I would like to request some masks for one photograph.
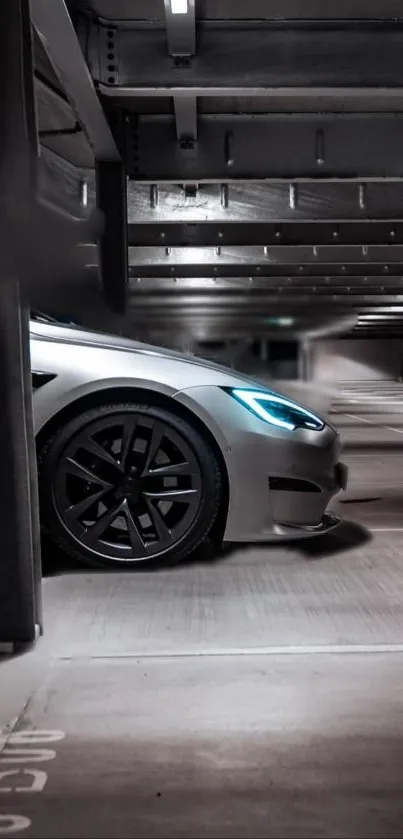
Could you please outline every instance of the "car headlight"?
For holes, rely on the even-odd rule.
[[[323,429],[325,425],[322,419],[301,406],[287,398],[271,392],[245,389],[231,389],[229,391],[231,395],[245,406],[258,417],[272,425],[292,431],[298,428],[302,428],[319,431]]]

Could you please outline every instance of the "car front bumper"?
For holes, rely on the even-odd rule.
[[[175,398],[197,413],[200,419],[207,425],[219,444],[227,467],[229,486],[228,512],[224,540],[235,542],[253,542],[305,538],[326,532],[334,527],[339,521],[326,513],[329,503],[336,494],[347,486],[347,468],[340,461],[340,442],[337,432],[327,424],[322,431],[299,429],[292,431],[275,428],[257,417],[219,387],[191,387],[178,393]]]
[[[295,526],[276,524],[274,529],[276,538],[282,541],[289,541],[310,538],[328,533],[337,527],[342,522],[340,517],[330,513],[325,513],[322,518],[319,524],[314,526]]]

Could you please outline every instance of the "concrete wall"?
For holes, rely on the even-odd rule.
[[[313,343],[311,349],[311,368],[312,380],[330,384],[341,381],[356,380],[380,380],[397,379],[401,373],[402,359],[402,342],[397,339],[360,339],[321,339]]]

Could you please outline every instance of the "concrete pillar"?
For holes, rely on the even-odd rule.
[[[25,225],[33,218],[36,181],[36,130],[30,12],[29,0],[3,0],[0,4],[0,29],[2,33],[0,80],[1,116],[0,147],[0,460],[0,531],[1,541],[0,564],[0,644],[4,646],[33,642],[41,622],[39,513],[30,375],[28,312],[23,303],[21,291],[23,268],[18,256]]]

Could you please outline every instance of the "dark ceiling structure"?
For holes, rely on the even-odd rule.
[[[125,312],[139,335],[155,332],[226,338],[298,333],[316,334],[326,328],[361,335],[403,335],[403,5],[401,0],[68,0],[31,0],[35,55],[36,90],[45,189],[58,194],[68,213],[79,199],[84,210],[96,200],[105,215],[107,231],[99,248],[88,246],[88,271],[100,263],[106,298],[114,311]]]

